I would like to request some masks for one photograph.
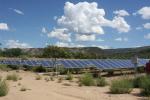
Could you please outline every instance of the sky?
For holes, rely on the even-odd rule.
[[[116,48],[126,48],[146,46],[150,46],[150,0],[0,0],[0,43],[2,44],[0,47],[5,48],[42,48],[48,45],[54,45],[62,47],[99,47],[103,49]]]

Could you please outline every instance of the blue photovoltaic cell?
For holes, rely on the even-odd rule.
[[[59,59],[56,61],[51,59],[47,60],[46,59],[44,60],[45,59],[39,60],[22,60],[10,59],[6,59],[4,60],[0,60],[0,64],[15,65],[22,65],[37,66],[41,65],[47,67],[52,67],[55,65],[53,64],[58,64],[64,66],[66,68],[81,68],[92,67],[96,67],[100,69],[109,69],[130,68],[134,68],[134,66],[131,61],[132,60],[126,59],[128,60],[114,59]],[[148,59],[139,59],[138,62],[138,66],[145,66],[145,64],[150,60]]]
[[[60,60],[56,61],[64,67],[68,68],[70,66],[71,67],[69,64],[62,60]]]

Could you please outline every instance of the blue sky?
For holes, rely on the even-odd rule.
[[[0,0],[0,43],[2,43],[2,47],[14,48],[18,47],[23,48],[37,47],[35,48],[44,47],[49,44],[52,45],[72,47],[93,46],[101,47],[105,49],[108,48],[124,48],[133,47],[146,46],[150,45],[150,0],[85,0],[27,0]]]

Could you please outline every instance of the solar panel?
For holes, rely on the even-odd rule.
[[[73,66],[65,60],[59,60],[58,62],[66,68],[73,68]]]
[[[131,61],[132,60],[126,59],[127,60],[122,59],[124,60],[118,59],[59,59],[55,61],[51,59],[47,60],[49,59],[35,60],[24,60],[8,59],[3,59],[5,60],[0,60],[0,64],[15,65],[22,65],[37,66],[42,65],[40,66],[49,67],[54,67],[54,64],[58,64],[64,66],[66,68],[82,68],[91,67],[95,67],[99,69],[115,69],[119,68],[117,69],[124,68],[134,68],[134,66]],[[149,60],[150,59],[139,59],[138,66],[144,66]]]

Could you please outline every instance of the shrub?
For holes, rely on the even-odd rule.
[[[137,70],[138,73],[142,73],[146,71],[145,70],[144,67],[138,67]]]
[[[41,80],[43,78],[39,75],[38,75],[34,78],[37,80]]]
[[[65,86],[71,86],[71,84],[67,83],[62,84]]]
[[[32,69],[32,67],[27,65],[23,65],[24,71],[31,71]]]
[[[150,76],[146,76],[142,79],[141,86],[141,94],[146,96],[150,96]]]
[[[52,77],[49,78],[51,79],[49,80],[54,81],[54,78]]]
[[[9,68],[13,70],[18,70],[19,68],[19,66],[15,65],[7,65],[7,68]]]
[[[133,84],[134,88],[141,88],[142,86],[142,84],[143,80],[147,77],[143,76],[140,76],[133,79]]]
[[[22,85],[20,84],[22,83],[18,83],[18,86]]]
[[[33,71],[36,72],[46,72],[46,68],[42,67],[43,66],[39,66],[37,67],[33,67]]]
[[[67,74],[67,69],[63,68],[65,67],[60,66],[61,67],[58,67],[57,71],[61,74],[59,75]],[[56,70],[55,68],[54,70]]]
[[[28,89],[26,87],[22,86],[20,90],[21,91],[26,91]]]
[[[73,75],[72,74],[68,72],[67,75],[66,80],[72,80],[73,79]]]
[[[122,79],[120,80],[116,80],[112,81],[112,83],[110,89],[111,93],[116,94],[130,93],[132,90],[132,86],[133,88],[132,83],[129,79]]]
[[[18,81],[19,76],[17,74],[13,73],[14,74],[10,74],[6,76],[6,79],[9,80]]]
[[[11,69],[6,66],[8,65],[0,65],[0,69],[3,71],[9,71]]]
[[[80,84],[81,86],[81,84],[87,86],[91,86],[95,85],[95,82],[93,77],[92,74],[88,73],[85,74],[81,77],[79,85]]]
[[[59,76],[58,83],[62,83],[63,79],[64,78],[60,77]]]
[[[107,71],[109,76],[112,76],[114,74],[114,70],[111,70],[111,69]]]
[[[47,77],[45,77],[45,81],[47,82],[51,80]]]
[[[22,80],[22,77],[19,77],[18,80]]]
[[[8,94],[9,89],[8,85],[5,80],[1,81],[0,82],[0,96],[4,96]]]
[[[2,76],[0,74],[0,82],[2,80]]]
[[[102,77],[97,79],[96,80],[96,85],[101,87],[102,86],[106,86],[107,84],[106,80],[104,80],[106,79]]]

